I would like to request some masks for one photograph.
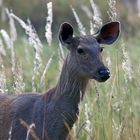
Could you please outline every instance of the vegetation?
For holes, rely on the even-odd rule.
[[[7,24],[5,24],[7,21],[7,17],[4,13],[5,8],[9,8],[8,9],[13,11],[17,16],[21,18],[25,21],[29,18],[32,22],[41,38],[42,39],[44,39],[44,27],[46,23],[47,10],[46,7],[46,2],[50,2],[47,0],[33,0],[32,2],[29,0],[23,0],[25,1],[19,0],[0,0],[0,26],[4,28],[8,28]],[[78,1],[72,0],[65,1],[67,0],[53,0],[53,14],[54,18],[53,19],[54,21],[52,26],[53,34],[56,38],[57,30],[59,29],[59,25],[64,21],[68,21],[73,24],[72,25],[76,26],[76,23],[73,15],[71,11],[71,4],[76,10],[80,18],[83,22],[87,29],[89,28],[89,23],[85,21],[88,21],[92,19],[93,11],[89,1],[93,1],[91,0],[82,0]],[[127,35],[131,33],[135,35],[138,31],[137,28],[140,24],[140,21],[138,15],[139,14],[136,5],[136,0],[133,3],[129,0],[123,0],[119,1],[111,0],[94,0],[94,1],[98,6],[98,7],[101,12],[103,21],[105,22],[109,20],[107,12],[109,8],[108,2],[116,3],[118,15],[124,30],[127,34]],[[20,27],[19,29],[17,25],[18,30],[20,30]],[[85,11],[87,12],[89,13],[85,13]]]
[[[103,83],[98,83],[95,81],[91,80],[87,92],[83,101],[80,105],[80,115],[78,120],[74,127],[71,139],[84,140],[139,140],[140,136],[140,93],[140,63],[139,56],[140,48],[139,46],[140,42],[138,33],[134,37],[130,35],[132,37],[127,39],[122,27],[122,34],[117,42],[112,46],[105,46],[103,54],[106,65],[110,68],[111,72],[111,78],[107,82]],[[27,33],[27,28],[23,28],[30,38],[26,39],[25,36],[16,37],[16,33],[13,29],[14,23],[10,22],[10,31],[9,39],[5,36],[3,32],[5,30],[0,30],[0,74],[0,88],[1,92],[5,93],[20,94],[23,92],[35,91],[40,92],[44,92],[48,89],[52,87],[56,84],[63,63],[63,59],[66,55],[68,51],[60,47],[57,38],[53,39],[52,43],[50,47],[44,42],[40,45],[36,40],[38,38],[34,29]],[[11,20],[15,20],[16,24],[20,22],[13,16],[9,13]],[[41,51],[35,46],[41,46]],[[35,37],[34,39],[33,33],[35,33]]]

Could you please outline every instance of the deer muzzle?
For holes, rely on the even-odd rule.
[[[101,82],[103,82],[110,78],[110,73],[109,69],[105,67],[101,67],[100,69],[99,67],[98,74],[99,77]]]

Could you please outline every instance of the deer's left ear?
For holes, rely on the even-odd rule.
[[[111,22],[104,25],[101,29],[96,37],[98,42],[101,44],[109,44],[107,45],[111,44],[116,41],[120,33],[120,22],[116,21],[115,22]]]

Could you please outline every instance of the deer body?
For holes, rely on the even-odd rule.
[[[70,130],[75,122],[79,113],[79,109],[78,106],[80,101],[84,95],[86,88],[89,79],[94,79],[98,81],[103,82],[109,78],[109,74],[108,70],[104,65],[101,59],[100,52],[101,54],[100,48],[98,44],[97,39],[102,43],[110,44],[116,40],[118,36],[119,32],[119,22],[113,22],[103,26],[104,30],[98,36],[94,37],[89,36],[81,37],[72,37],[73,33],[73,29],[71,25],[67,23],[62,24],[60,29],[59,38],[62,44],[67,47],[70,51],[69,55],[67,57],[63,66],[61,74],[57,85],[46,93],[41,95],[37,94],[26,94],[14,96],[4,95],[0,95],[0,140],[8,140],[9,137],[12,140],[26,140],[27,133],[28,129],[21,122],[21,120],[25,121],[29,125],[33,123],[35,124],[35,128],[33,128],[33,131],[38,138],[38,140],[66,140]],[[105,28],[109,26],[112,30],[110,33],[103,35]],[[29,140],[36,140],[33,135],[29,132]],[[111,35],[107,38],[108,34]]]

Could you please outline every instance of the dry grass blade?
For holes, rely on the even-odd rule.
[[[64,123],[69,132],[69,140],[76,140],[76,138],[74,136],[73,132],[70,128],[68,124],[65,122]]]
[[[0,37],[0,55],[6,56],[6,52],[4,46],[2,39]]]
[[[31,135],[34,139],[35,140],[40,140],[36,134],[31,126],[27,124],[24,120],[20,119],[20,122],[23,127],[27,129],[27,130]]]
[[[45,31],[45,36],[49,45],[50,46],[51,46],[52,38],[52,33],[51,28],[53,20],[53,16],[52,7],[52,2],[48,2],[50,3],[47,3],[48,15],[47,19],[46,20],[46,24],[45,28],[46,32]]]
[[[133,72],[132,67],[129,56],[125,48],[125,44],[123,40],[122,41],[121,45],[123,56],[122,67],[124,71],[125,75],[124,76],[126,83],[129,81],[132,81],[133,77]]]
[[[116,21],[117,19],[117,13],[116,4],[116,0],[107,0],[109,6],[109,10],[107,12],[109,16],[109,17],[111,20],[112,21]]]
[[[28,24],[27,24],[21,19],[14,14],[13,13],[9,13],[11,14],[11,18],[12,16],[21,26],[25,31],[25,32],[28,36],[29,37],[28,40],[29,38],[29,43],[33,46],[36,52],[37,53],[38,53],[39,58],[40,56],[40,54],[42,51],[43,46],[37,34],[35,29],[31,24],[30,20],[27,20]]]
[[[98,7],[94,2],[93,0],[90,0],[90,2],[93,12],[93,20],[94,26],[93,24],[94,30],[96,30],[94,29],[98,30],[100,26],[101,28],[102,24],[102,20],[101,13]]]
[[[7,8],[5,10],[8,16],[9,20],[10,32],[11,40],[14,42],[17,38],[17,34],[15,25],[13,17],[12,18],[11,14]]]
[[[12,43],[9,35],[3,28],[2,30],[1,28],[0,33],[3,39],[5,44],[6,44],[7,48],[9,49],[13,47],[13,41]]]
[[[77,23],[78,24],[78,28],[81,35],[86,35],[86,30],[79,18],[74,8],[71,6],[71,8]]]
[[[41,77],[40,84],[41,86],[42,84],[44,88],[45,80],[45,76],[52,61],[52,59],[54,55],[55,54],[53,54],[48,61],[45,68]]]

